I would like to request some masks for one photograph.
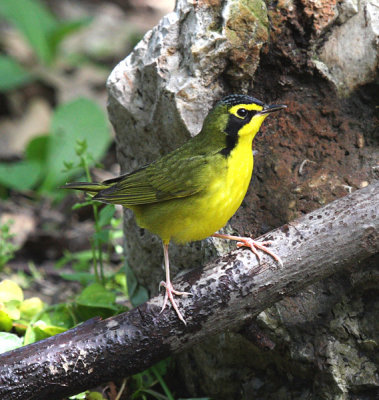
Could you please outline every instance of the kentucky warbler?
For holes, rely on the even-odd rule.
[[[93,199],[106,203],[119,204],[134,211],[138,225],[159,236],[163,242],[166,281],[159,284],[166,289],[162,312],[169,299],[180,320],[186,323],[178,308],[173,295],[182,295],[186,293],[176,291],[171,284],[169,266],[168,245],[171,240],[178,243],[200,240],[210,236],[240,241],[237,245],[249,247],[259,259],[258,249],[267,253],[280,263],[281,259],[265,247],[265,243],[256,242],[249,238],[214,233],[222,228],[238,209],[247,191],[253,170],[252,141],[266,117],[271,113],[285,108],[285,105],[267,105],[252,97],[245,95],[230,95],[218,102],[205,119],[201,132],[177,149],[146,166],[134,171],[100,183],[68,183],[64,188],[82,190],[94,195]]]

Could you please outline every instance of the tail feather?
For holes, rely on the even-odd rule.
[[[74,182],[72,183],[68,183],[60,188],[64,189],[68,189],[79,190],[84,191],[92,195],[95,195],[101,191],[108,188],[110,186],[102,183],[78,182]]]

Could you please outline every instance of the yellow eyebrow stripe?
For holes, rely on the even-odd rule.
[[[229,112],[240,118],[237,113],[238,110],[242,108],[243,108],[250,111],[250,110],[261,111],[263,108],[264,107],[253,103],[250,104],[239,104],[234,106],[229,109]]]

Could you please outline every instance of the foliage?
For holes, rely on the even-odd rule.
[[[49,306],[36,297],[25,299],[22,288],[13,281],[5,280],[0,283],[0,353],[11,350],[65,331],[90,318],[97,316],[106,318],[124,311],[125,307],[120,306],[117,302],[117,296],[127,294],[126,275],[120,271],[111,274],[91,273],[90,269],[94,260],[92,250],[78,253],[71,253],[67,252],[56,266],[61,267],[69,262],[75,271],[71,274],[61,274],[66,279],[82,281],[84,288],[73,301]],[[166,360],[124,381],[131,399],[140,400],[154,399],[163,400],[175,400],[163,377],[169,361]],[[114,206],[104,206],[95,216],[95,225],[100,228],[95,233],[96,246],[104,246],[106,239],[109,245],[115,247],[113,241],[123,233],[118,229],[121,220],[114,217]],[[87,168],[86,160],[90,158],[84,142],[79,142],[77,146],[77,154],[83,167]],[[101,393],[87,391],[71,397],[71,399],[83,399],[106,400]],[[108,263],[107,252],[101,253],[102,263]],[[87,201],[85,205],[93,205],[91,201]],[[160,387],[164,394],[156,390]],[[73,206],[78,209],[82,204]]]
[[[109,243],[111,229],[106,229],[106,226],[112,223],[113,216],[115,211],[114,206],[110,205],[105,206],[99,213],[99,204],[91,200],[89,195],[89,200],[82,204],[78,204],[73,207],[75,209],[80,208],[84,206],[91,205],[93,210],[95,229],[95,233],[91,241],[92,253],[92,257],[94,264],[94,272],[96,281],[104,284],[104,262],[103,245]],[[91,182],[92,180],[89,169],[89,163],[93,160],[93,156],[88,150],[87,140],[83,140],[77,139],[75,151],[76,155],[79,159],[79,161],[76,165],[73,161],[68,162],[64,162],[67,172],[80,168],[84,169],[87,181]]]
[[[47,66],[56,60],[59,50],[59,46],[62,40],[90,22],[88,18],[72,21],[59,21],[43,4],[36,0],[2,0],[0,3],[0,16],[8,22],[15,26],[25,39],[35,54],[39,63],[43,66]],[[0,90],[4,91],[16,88],[23,85],[31,80],[40,77],[32,71],[26,71],[14,58],[7,56],[0,57]]]
[[[91,165],[103,156],[110,142],[109,128],[105,114],[92,100],[82,98],[69,102],[58,107],[53,114],[50,134],[37,137],[30,141],[25,151],[25,160],[12,163],[0,163],[0,184],[6,187],[20,191],[38,188],[40,193],[47,194],[57,197],[58,195],[56,188],[67,181],[70,177],[78,173],[78,168],[67,169],[63,172],[66,160],[72,160],[75,156],[75,150],[72,145],[77,140],[86,141],[88,150],[92,155]]]
[[[64,279],[79,282],[83,287],[76,297],[65,302],[48,306],[38,297],[25,298],[23,289],[14,281],[7,279],[0,282],[0,353],[61,333],[94,316],[108,317],[126,310],[119,302],[128,296],[134,306],[148,299],[147,290],[138,285],[135,276],[127,266],[127,275],[123,270],[111,271],[109,251],[121,252],[120,245],[115,241],[121,237],[120,218],[116,218],[114,205],[101,206],[89,199],[83,203],[74,205],[73,210],[89,205],[93,208],[95,232],[90,241],[92,249],[75,253],[66,251],[63,258],[57,262],[56,267],[71,266],[72,273],[60,273]],[[0,163],[0,187],[26,192],[38,199],[45,194],[57,198],[66,193],[55,189],[74,176],[84,172],[87,180],[91,181],[90,168],[102,158],[110,142],[109,128],[105,114],[92,100],[78,99],[56,107],[53,115],[50,129],[28,142],[23,160],[10,163]],[[57,68],[62,40],[90,22],[88,18],[75,21],[59,21],[39,0],[0,0],[0,18],[16,27],[35,54],[34,65],[24,65],[10,56],[0,54],[0,91],[5,92],[19,88],[37,79],[44,81],[44,73],[49,68]],[[173,396],[163,378],[167,368],[167,361],[158,364],[139,374],[123,380],[131,399],[145,399],[149,398],[173,400]],[[17,248],[12,243],[9,223],[0,226],[0,269],[13,257]],[[87,391],[71,398],[79,399],[105,400],[101,393]],[[156,391],[160,387],[164,394]]]
[[[23,85],[29,82],[33,79],[32,75],[22,66],[15,60],[8,56],[0,55],[0,91],[6,91]]]
[[[108,317],[116,314],[124,310],[124,308],[116,304],[116,295],[103,287],[99,284],[95,283],[84,289],[76,298],[73,302],[53,305],[48,307],[37,297],[24,299],[23,291],[18,284],[10,280],[3,280],[0,284],[0,352],[7,351],[54,335],[63,332],[88,319],[94,316],[99,316]],[[24,338],[20,340],[20,335]]]

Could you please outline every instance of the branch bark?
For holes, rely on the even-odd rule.
[[[4,354],[0,356],[0,399],[7,400],[57,399],[74,394],[104,382],[127,376],[141,371],[158,361],[190,347],[213,334],[239,327],[245,320],[253,317],[288,294],[301,290],[308,285],[348,266],[360,262],[379,251],[379,181],[267,234],[259,239],[272,241],[272,247],[284,262],[284,268],[279,268],[269,256],[263,256],[260,266],[252,253],[247,250],[236,250],[213,262],[204,268],[190,271],[175,282],[176,289],[191,292],[193,296],[177,300],[188,325],[183,325],[172,310],[168,308],[160,315],[163,296],[155,297],[137,308],[106,320],[94,319],[64,333]]]

